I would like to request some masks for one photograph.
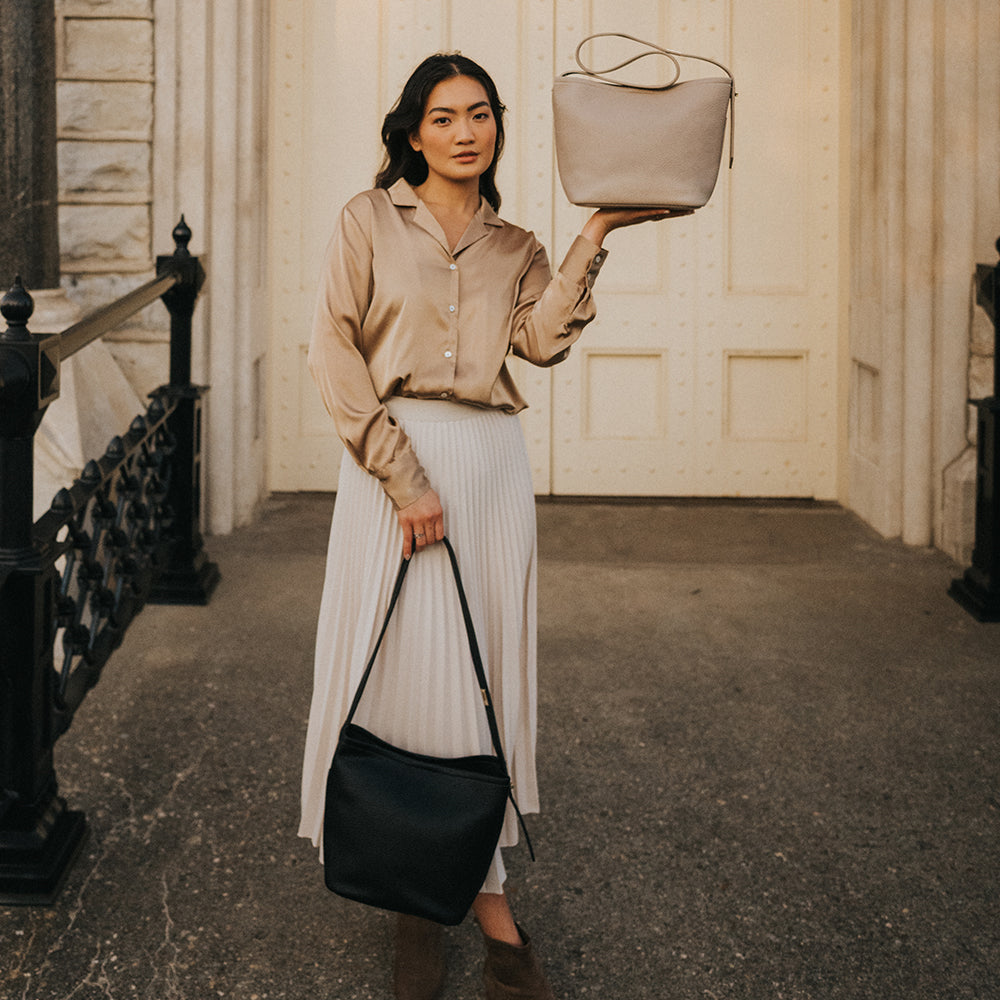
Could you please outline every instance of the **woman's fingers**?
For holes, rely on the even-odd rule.
[[[627,209],[617,209],[603,208],[598,210],[586,221],[581,234],[600,247],[609,233],[617,229],[645,222],[684,217],[692,214],[693,209],[655,209],[649,208]]]
[[[438,543],[444,537],[443,522],[439,521],[414,526],[412,533],[412,550],[418,552],[430,545]],[[404,533],[404,557],[409,558],[406,554],[405,535]]]
[[[649,221],[656,221],[687,216],[693,214],[693,209],[634,209],[630,210],[608,210],[607,221],[611,229],[621,228]]]
[[[416,546],[418,550],[441,541],[444,537],[443,516],[424,523],[422,526],[415,526],[413,535]]]
[[[443,512],[438,495],[431,490],[416,501],[398,511],[397,515],[403,534],[403,557],[409,559],[413,553],[441,540],[444,536]]]

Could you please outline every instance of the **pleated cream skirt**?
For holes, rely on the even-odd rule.
[[[443,505],[445,531],[455,550],[490,685],[517,801],[523,813],[539,811],[535,759],[536,725],[536,538],[533,487],[520,423],[517,416],[451,402],[394,398],[387,403],[391,415],[403,426]],[[394,510],[377,480],[344,454],[333,516],[315,652],[314,687],[304,754],[299,835],[321,844],[326,776],[342,725],[382,623],[401,558],[403,536]],[[415,555],[400,598],[354,721],[394,744],[423,754],[454,756],[493,752],[450,565],[445,548],[436,544]],[[499,848],[482,891],[501,893],[505,872]],[[499,846],[511,846],[519,840],[516,817],[509,803]]]

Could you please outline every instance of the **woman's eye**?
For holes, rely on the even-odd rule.
[[[449,119],[445,117],[441,117],[433,120],[433,124],[438,125],[445,125],[449,123]]]

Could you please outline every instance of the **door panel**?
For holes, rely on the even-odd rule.
[[[557,71],[569,68],[577,38],[627,23],[679,50],[709,54],[734,70],[738,90],[735,169],[722,171],[713,200],[691,218],[611,234],[609,258],[597,285],[598,318],[567,363],[554,370],[553,492],[563,494],[763,496],[834,497],[836,492],[839,127],[839,9],[833,4],[801,4],[798,0],[674,2],[653,7],[638,0],[596,0],[561,6]],[[558,232],[567,239],[582,218],[577,209],[557,208]],[[685,75],[714,75],[719,71],[685,60]]]

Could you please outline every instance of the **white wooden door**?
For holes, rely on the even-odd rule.
[[[269,482],[272,490],[335,489],[340,446],[305,368],[310,321],[322,252],[341,204],[372,182],[380,157],[380,123],[413,67],[431,51],[460,50],[490,70],[508,107],[507,148],[498,175],[504,217],[534,230],[548,247],[555,266],[587,215],[566,203],[556,175],[552,144],[550,92],[553,76],[570,68],[576,43],[590,32],[620,30],[719,59],[733,68],[739,89],[736,169],[722,176],[712,203],[690,219],[614,233],[597,291],[599,317],[565,364],[544,370],[517,363],[515,376],[532,407],[522,414],[537,492],[561,494],[835,496],[837,468],[837,347],[839,330],[840,2],[830,0],[556,0],[273,0],[271,207],[272,334],[269,424]]]
[[[553,370],[552,492],[566,494],[836,497],[837,490],[840,178],[840,5],[820,0],[681,0],[657,5],[637,0],[593,0],[560,6],[556,40],[557,72],[570,68],[576,41],[589,32],[629,27],[629,33],[660,40],[669,48],[711,56],[732,69],[737,85],[736,165],[731,173],[723,169],[712,201],[690,218],[614,233],[608,239],[609,257],[597,285],[598,319],[566,363]],[[564,241],[580,222],[582,211],[560,205],[557,211],[558,236]],[[717,71],[685,60],[685,70],[696,75],[717,75]]]

